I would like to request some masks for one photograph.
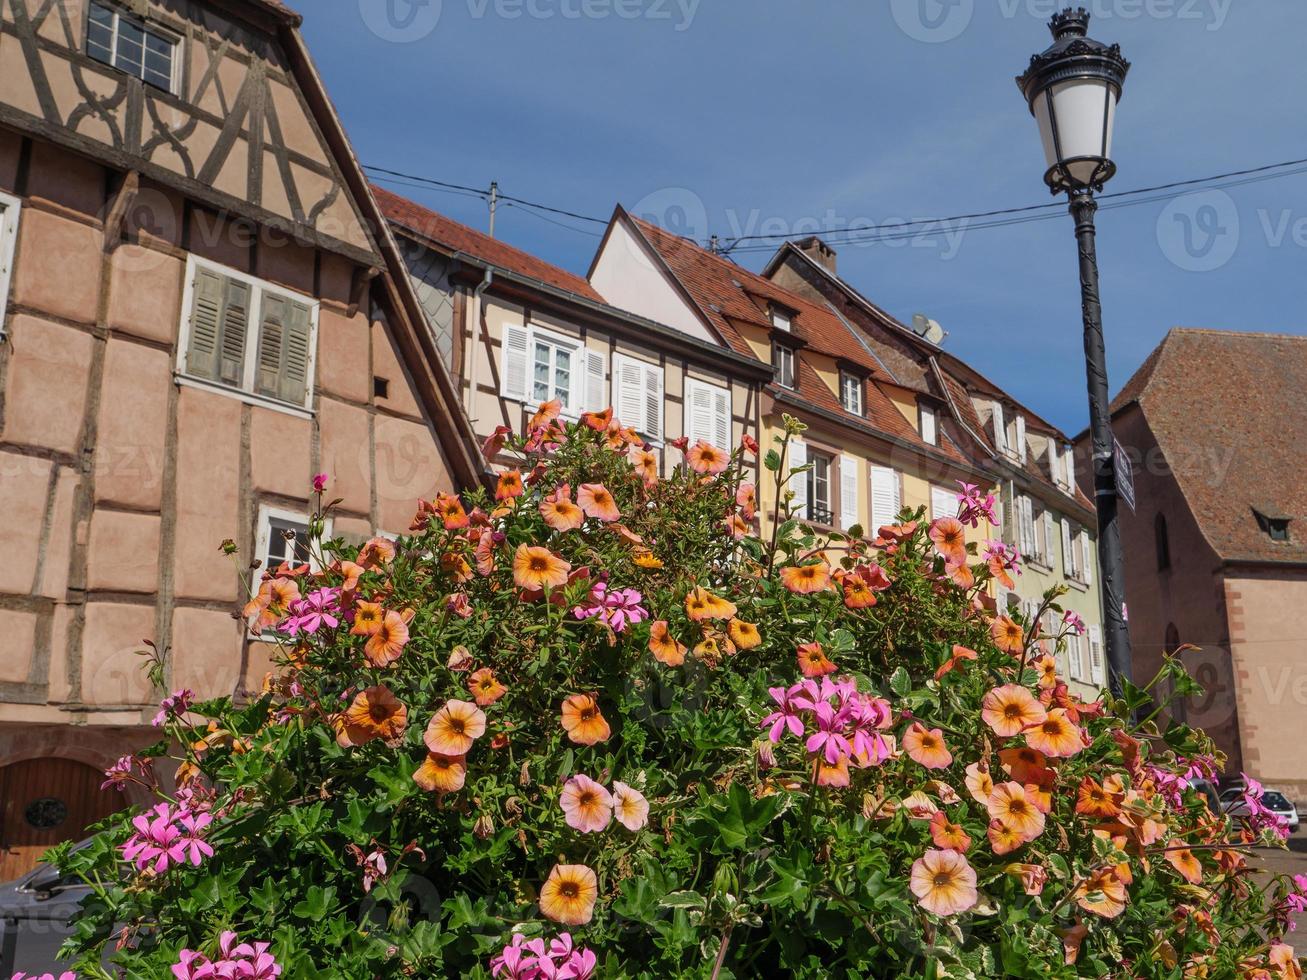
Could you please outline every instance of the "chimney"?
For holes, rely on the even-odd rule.
[[[795,247],[804,253],[819,265],[826,269],[833,275],[837,274],[837,252],[819,237],[814,235],[794,242]]]

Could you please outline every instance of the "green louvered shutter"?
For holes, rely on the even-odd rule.
[[[260,394],[301,406],[306,400],[309,370],[312,311],[309,306],[272,294],[265,294],[262,303],[262,318],[257,365],[256,391]]]
[[[280,380],[285,348],[286,330],[290,303],[282,297],[265,293],[262,302],[262,318],[257,362],[256,389],[258,393],[269,397],[280,398]]]
[[[310,355],[311,319],[311,309],[306,305],[293,302],[289,304],[289,316],[285,326],[282,369],[280,376],[280,397],[287,402],[300,405],[306,401]]]
[[[242,386],[244,379],[245,343],[248,331],[250,287],[244,283],[233,279],[225,279],[224,304],[222,312],[221,355],[221,381],[236,386]]]
[[[189,341],[187,349],[186,370],[188,374],[212,380],[219,378],[218,353],[222,331],[223,289],[223,277],[205,269],[196,267],[193,285],[193,296],[189,327]]]

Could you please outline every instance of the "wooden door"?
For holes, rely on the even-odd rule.
[[[87,828],[125,805],[125,797],[115,789],[100,790],[104,775],[92,766],[66,759],[47,758],[20,762],[0,768],[0,882],[10,881],[24,874],[37,864],[46,849],[64,841],[83,837]]]

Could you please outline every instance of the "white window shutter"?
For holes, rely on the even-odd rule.
[[[883,526],[894,524],[900,507],[900,490],[898,473],[890,468],[873,465],[871,469],[872,483],[872,517],[873,531]]]
[[[634,359],[620,354],[614,356],[613,373],[613,405],[617,418],[626,426],[642,432],[647,431],[646,402],[644,395],[644,364]]]
[[[923,406],[920,410],[921,432],[922,439],[929,444],[936,445],[938,441],[937,428],[937,415],[932,407]]]
[[[1104,679],[1102,651],[1102,637],[1101,628],[1095,624],[1088,627],[1092,672],[1092,679],[1094,683],[1102,683]]]
[[[644,365],[645,426],[644,433],[652,439],[661,441],[663,434],[664,370],[662,366]]]
[[[1082,580],[1088,584],[1093,584],[1093,568],[1094,564],[1091,541],[1089,534],[1085,531],[1081,531],[1080,536],[1080,540],[1082,551]]]
[[[956,495],[947,489],[936,486],[931,486],[931,497],[932,517],[937,520],[942,517],[956,517],[958,512],[958,504]]]
[[[1062,472],[1060,453],[1057,443],[1050,438],[1047,443],[1047,453],[1050,477],[1054,483],[1060,485],[1064,483],[1064,478]]]
[[[1074,492],[1076,485],[1075,469],[1074,450],[1070,445],[1066,445],[1064,457],[1066,485]]]
[[[606,381],[606,358],[604,352],[587,348],[583,352],[586,382],[585,410],[599,412],[610,406]]]
[[[1006,450],[1007,446],[1006,430],[1002,404],[996,401],[991,403],[992,407],[992,418],[995,446],[1000,451]]]
[[[1062,535],[1061,533],[1064,572],[1068,576],[1073,575],[1077,565],[1073,547],[1070,525],[1068,521],[1063,521],[1061,525]]]
[[[1022,463],[1026,463],[1027,455],[1026,430],[1024,417],[1018,414],[1015,420],[1015,428],[1016,450],[1018,458]]]
[[[843,453],[840,458],[840,497],[841,527],[846,532],[855,525],[861,523],[861,503],[859,495],[859,472],[860,464],[857,458]]]
[[[731,447],[731,411],[729,390],[713,388],[713,437],[710,441],[719,448],[729,451]]]
[[[1057,523],[1051,511],[1046,509],[1043,514],[1043,530],[1044,534],[1043,547],[1043,555],[1045,559],[1045,563],[1051,567],[1056,567],[1055,553],[1055,546],[1056,532],[1055,527]],[[1064,536],[1066,532],[1066,525],[1062,524]]]
[[[528,391],[530,333],[526,327],[505,324],[502,341],[501,379],[501,395],[507,399],[523,402],[527,401]]]
[[[788,488],[794,491],[793,508],[793,513],[800,518],[807,519],[807,493],[808,476],[806,472],[795,476],[787,484]],[[808,460],[806,444],[799,439],[792,438],[789,445],[789,469],[791,473],[795,470],[807,465]]]

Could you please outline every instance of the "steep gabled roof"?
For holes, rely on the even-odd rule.
[[[451,254],[461,252],[494,266],[583,297],[594,302],[604,302],[603,298],[585,279],[526,252],[402,197],[373,183],[372,190],[385,216],[396,225],[428,245]]]
[[[1307,563],[1307,400],[1307,337],[1179,328],[1171,330],[1113,401],[1113,414],[1137,403],[1200,529],[1217,554],[1226,561]],[[1289,518],[1289,542],[1275,542],[1259,524],[1255,511],[1267,517]]]

